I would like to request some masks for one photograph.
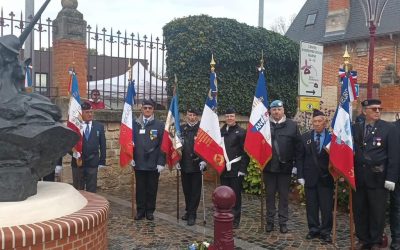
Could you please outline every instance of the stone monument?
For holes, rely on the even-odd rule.
[[[48,98],[35,93],[25,93],[24,88],[24,70],[23,63],[18,60],[19,52],[25,40],[34,27],[50,0],[46,0],[27,28],[22,32],[20,38],[10,34],[0,38],[0,202],[9,201],[21,201],[37,193],[37,181],[53,171],[58,158],[66,154],[77,143],[78,135],[61,124],[61,111],[56,105],[52,104]]]

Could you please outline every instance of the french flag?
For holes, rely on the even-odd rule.
[[[125,167],[129,165],[133,159],[134,148],[133,131],[132,127],[133,121],[133,114],[132,114],[134,102],[134,98],[136,94],[134,86],[134,81],[131,81],[128,86],[128,88],[125,100],[122,116],[120,130],[120,136],[119,140],[120,146],[120,166]]]
[[[178,95],[174,95],[172,99],[165,126],[165,132],[163,133],[163,137],[161,146],[161,150],[166,154],[166,161],[170,171],[174,165],[180,161],[181,157],[181,152],[182,144],[180,134],[181,136],[180,121],[178,99]]]
[[[212,70],[210,77],[210,89],[206,101],[202,115],[199,128],[197,135],[195,139],[194,151],[198,155],[214,168],[215,168],[219,176],[223,171],[225,167],[225,162],[223,148],[223,143],[220,131],[218,116],[216,112],[217,106],[217,82],[216,73]]]
[[[247,128],[246,137],[244,145],[244,148],[247,153],[257,164],[262,171],[272,156],[271,131],[270,126],[268,108],[267,110],[268,102],[268,97],[264,73],[262,67],[259,70],[259,75],[251,112],[249,123]]]
[[[67,127],[68,127],[74,131],[79,135],[79,139],[77,143],[74,147],[76,151],[82,155],[82,146],[83,130],[82,111],[80,101],[80,97],[78,85],[78,80],[76,75],[74,71],[70,71],[71,79],[69,87],[70,97],[69,107],[68,112],[68,116]]]
[[[353,76],[354,72],[347,74],[341,74],[343,85],[342,83],[341,95],[337,109],[332,122],[332,136],[329,150],[331,166],[331,175],[336,178],[342,176],[346,179],[353,189],[355,189],[354,162],[354,151],[351,126],[351,101],[356,99],[353,85],[355,82]]]

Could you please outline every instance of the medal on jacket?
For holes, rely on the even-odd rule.
[[[381,141],[382,141],[381,137],[375,137],[373,143],[374,147],[375,145],[379,147],[380,145],[381,147]]]
[[[311,139],[307,140],[307,145],[310,144],[311,144]]]
[[[158,130],[150,130],[150,139],[153,140],[157,138],[158,134]]]

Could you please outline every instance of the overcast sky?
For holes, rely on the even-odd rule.
[[[232,18],[252,26],[258,26],[258,0],[110,0],[78,0],[78,10],[84,15],[84,19],[93,27],[97,24],[101,30],[104,27],[108,30],[112,27],[115,31],[119,29],[122,33],[125,29],[129,33],[151,34],[158,36],[162,36],[162,27],[167,23],[173,19],[192,15],[206,14],[215,17],[223,17]],[[275,21],[279,17],[284,17],[287,21],[293,15],[298,13],[306,0],[265,0],[264,5],[264,27],[269,28]],[[0,6],[3,7],[4,14],[7,18],[9,13],[12,11],[17,14],[18,19],[21,12],[24,12],[24,6],[25,0],[0,0]],[[46,19],[49,17],[53,20],[61,9],[61,0],[52,0],[42,16]],[[35,2],[35,11],[38,10],[45,0],[30,0]]]

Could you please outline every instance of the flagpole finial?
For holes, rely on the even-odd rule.
[[[350,57],[351,57],[348,52],[347,46],[346,44],[345,52],[343,56],[344,60],[344,65],[346,73],[347,72],[349,67],[350,61]]]
[[[263,54],[263,50],[261,50],[261,54],[260,65],[260,72],[264,67],[264,63]]]
[[[129,68],[128,73],[129,71],[128,75],[129,73],[128,77],[128,81],[132,81],[132,73],[133,75],[132,71],[131,58],[129,58],[128,65]]]
[[[178,75],[174,74],[174,80],[173,91],[173,95],[177,94],[176,93],[177,86],[178,82],[177,76]]]
[[[211,71],[214,72],[216,63],[215,62],[213,57],[213,53],[212,55],[211,62],[210,61]]]

